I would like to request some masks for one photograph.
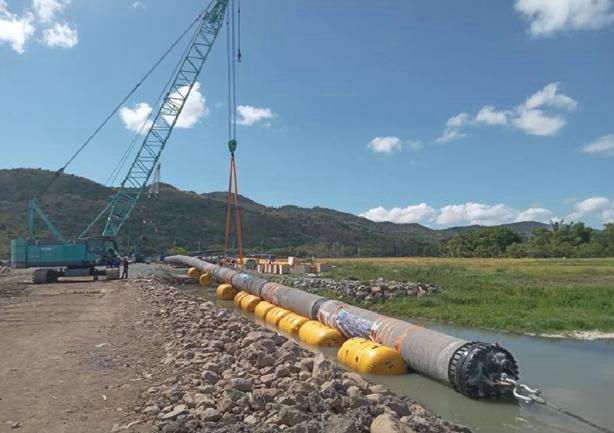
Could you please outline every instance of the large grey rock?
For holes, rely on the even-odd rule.
[[[302,422],[307,419],[307,415],[297,410],[286,407],[283,407],[277,416],[276,415],[275,423],[279,425],[284,424],[289,426],[293,426]]]
[[[370,429],[370,433],[416,433],[409,425],[402,423],[398,417],[394,416],[389,413],[385,413],[376,417],[371,424]]]
[[[314,359],[313,367],[312,372],[312,377],[321,383],[334,379],[335,375],[335,369],[333,364],[325,358],[323,354],[319,353]]]
[[[359,429],[356,425],[355,421],[345,416],[337,415],[333,415],[324,423],[323,427],[323,431],[330,433],[360,433]]]
[[[210,370],[204,370],[201,374],[201,379],[206,383],[214,385],[220,380],[220,376],[216,373]]]
[[[185,405],[181,404],[176,406],[171,411],[160,415],[161,420],[172,420],[183,414],[188,413],[188,407]]]
[[[208,422],[214,422],[218,421],[222,418],[222,414],[217,410],[213,408],[207,408],[201,413],[200,417],[203,421]]]
[[[235,378],[230,380],[229,385],[233,388],[243,392],[248,392],[252,390],[252,381],[248,379],[242,378]]]

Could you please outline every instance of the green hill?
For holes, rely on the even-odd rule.
[[[255,252],[270,252],[325,256],[355,256],[360,248],[360,255],[437,255],[440,242],[454,234],[454,230],[433,230],[418,224],[377,223],[355,215],[318,207],[309,209],[295,206],[267,207],[241,196],[245,248]],[[226,192],[198,194],[178,190],[170,185],[162,184],[158,198],[143,198],[122,230],[118,242],[121,251],[126,254],[134,242],[139,240],[145,253],[152,254],[167,250],[175,245],[191,250],[219,251],[223,248]],[[77,235],[103,208],[113,190],[84,178],[67,174],[60,177],[41,199],[41,206],[63,234],[68,237]],[[54,172],[38,169],[0,170],[0,258],[9,257],[10,239],[26,236],[26,201],[41,190],[54,176]],[[40,238],[49,237],[40,223]]]

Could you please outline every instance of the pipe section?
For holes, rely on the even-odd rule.
[[[498,345],[480,342],[470,342],[435,331],[404,321],[384,316],[374,312],[268,281],[250,274],[216,265],[189,256],[169,256],[165,262],[189,266],[211,275],[220,282],[230,283],[236,288],[263,299],[282,308],[312,319],[316,319],[325,326],[336,329],[347,338],[361,337],[370,339],[375,342],[396,350],[412,370],[452,386],[455,390],[471,398],[498,397],[512,394],[512,389],[500,380],[503,374],[515,380],[519,379],[517,365],[511,353]]]

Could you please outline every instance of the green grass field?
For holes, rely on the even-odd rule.
[[[426,282],[440,286],[445,292],[440,295],[418,298],[393,299],[382,304],[374,304],[370,307],[386,313],[447,321],[469,326],[507,330],[516,332],[561,333],[576,331],[614,331],[614,259],[477,259],[435,258],[387,258],[383,259],[329,259],[334,268],[329,275],[333,278],[367,280],[383,277],[388,280]]]

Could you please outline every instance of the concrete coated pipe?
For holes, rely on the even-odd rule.
[[[165,258],[167,262],[190,266],[210,274],[220,282],[231,283],[236,288],[261,297],[267,301],[307,317],[316,318],[324,325],[339,330],[346,338],[358,337],[367,338],[398,351],[408,366],[415,371],[452,386],[457,391],[472,398],[495,397],[512,394],[512,389],[500,381],[503,374],[514,380],[518,380],[518,367],[511,353],[497,344],[478,342],[470,342],[400,320],[387,317],[374,312],[311,294],[279,284],[269,282],[242,272],[208,263],[196,258],[185,256],[173,256]],[[276,309],[271,309],[267,317],[267,322],[271,313]],[[281,315],[291,313],[283,309]]]
[[[231,278],[231,284],[235,287],[240,287],[251,294],[256,296],[261,297],[262,288],[268,281],[264,279],[253,276],[253,275],[241,272],[242,273],[235,273]]]
[[[324,297],[313,294],[289,287],[287,287],[283,290],[280,289],[280,293],[278,305],[295,312],[300,315],[309,318],[314,319],[318,316],[312,316],[312,312],[314,305],[324,299]]]

